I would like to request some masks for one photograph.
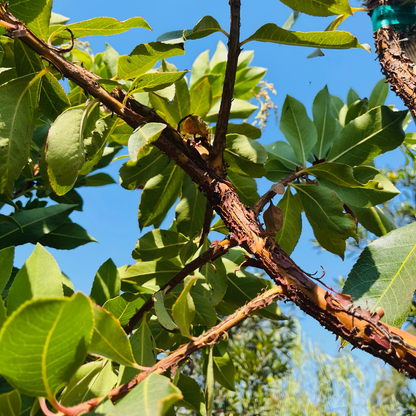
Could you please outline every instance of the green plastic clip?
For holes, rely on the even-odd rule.
[[[395,26],[395,29],[399,31],[403,31],[412,26],[416,23],[416,6],[380,6],[374,9],[372,16],[373,31],[376,31],[382,27],[390,26],[391,25]]]

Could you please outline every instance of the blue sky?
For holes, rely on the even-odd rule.
[[[313,49],[255,42],[245,44],[245,50],[255,50],[253,65],[269,68],[265,79],[274,84],[277,94],[273,99],[280,109],[287,93],[299,100],[305,105],[310,116],[313,97],[327,84],[331,94],[337,95],[345,100],[349,88],[353,87],[361,97],[368,97],[373,87],[382,76],[374,51],[370,54],[364,50],[327,50],[324,57],[306,59]],[[137,210],[141,191],[126,191],[116,184],[101,188],[79,188],[84,200],[84,209],[82,213],[75,212],[70,216],[100,242],[69,251],[50,250],[61,268],[73,281],[76,289],[89,293],[95,273],[99,266],[111,256],[117,266],[132,263],[131,252],[140,235],[137,220]],[[121,20],[140,15],[149,23],[153,30],[135,29],[120,35],[109,37],[98,36],[88,39],[94,52],[104,51],[106,41],[121,54],[127,54],[138,44],[153,41],[164,32],[193,27],[196,22],[205,15],[211,15],[216,18],[224,29],[228,32],[229,20],[228,0],[203,1],[199,0],[166,0],[142,1],[120,0],[114,1],[100,0],[55,0],[53,10],[71,18],[71,23],[99,16],[111,16]],[[346,276],[355,260],[349,257],[343,262],[334,255],[314,249],[310,241],[312,233],[304,220],[304,231],[293,256],[294,260],[308,272],[320,271],[321,264],[326,268],[326,281],[329,285],[340,275]],[[241,39],[245,39],[263,24],[273,22],[281,26],[290,14],[290,9],[276,0],[243,0],[242,5]],[[219,39],[226,43],[224,35],[215,34],[207,38],[185,43],[185,56],[170,59],[180,70],[191,69],[192,63],[199,54],[209,48],[213,54]],[[302,329],[328,352],[335,353],[338,347],[335,337],[323,329],[313,320],[297,312],[301,319]],[[343,23],[339,29],[350,31],[363,43],[368,43],[374,49],[371,22],[366,13],[360,12]],[[292,30],[302,31],[323,30],[330,22],[332,18],[317,18],[301,15]],[[261,138],[262,145],[284,139],[272,116]],[[31,245],[17,248],[17,264],[21,265],[33,249]],[[120,162],[116,162],[107,170],[117,182]],[[402,161],[399,156],[386,158],[379,165],[388,162],[397,167]],[[391,92],[387,101],[403,109],[403,104]],[[265,180],[259,182],[260,195],[269,189],[271,183]],[[359,359],[368,364],[369,356],[359,352]],[[359,8],[360,2],[352,0],[350,5]]]

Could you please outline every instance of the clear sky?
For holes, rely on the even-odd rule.
[[[256,42],[245,44],[245,50],[255,50],[255,57],[252,65],[268,68],[265,79],[274,84],[277,94],[273,99],[280,109],[287,93],[304,103],[310,116],[313,97],[327,84],[331,94],[340,96],[344,101],[350,87],[354,88],[362,98],[368,97],[374,85],[382,76],[375,52],[369,53],[362,49],[348,50],[326,50],[324,57],[306,59],[314,49]],[[116,185],[99,188],[78,188],[84,199],[84,212],[71,214],[71,218],[82,225],[99,243],[92,243],[70,251],[60,251],[49,249],[57,260],[60,267],[73,281],[76,289],[89,293],[95,273],[99,266],[111,256],[117,266],[133,263],[131,253],[140,234],[137,221],[137,210],[141,191],[127,191]],[[191,28],[205,15],[213,15],[225,30],[229,29],[229,9],[227,0],[145,0],[55,0],[53,11],[71,18],[72,23],[98,16],[110,16],[122,20],[135,16],[142,16],[154,30],[134,29],[126,33],[110,37],[97,36],[89,39],[94,52],[104,51],[106,41],[121,54],[128,54],[138,44],[153,41],[164,32],[178,29]],[[326,282],[333,285],[333,279],[341,275],[346,276],[355,260],[348,256],[344,262],[330,253],[320,252],[310,244],[312,233],[304,220],[304,232],[293,256],[294,260],[308,272],[320,271],[320,264],[326,268]],[[244,40],[263,24],[273,22],[281,26],[290,14],[290,10],[277,0],[242,0],[242,17],[241,36]],[[201,40],[185,42],[185,55],[170,59],[180,70],[191,69],[193,60],[204,50],[210,49],[212,54],[219,40],[226,42],[224,35],[215,34]],[[354,34],[361,43],[369,43],[374,50],[371,21],[366,13],[360,12],[349,18],[339,27]],[[321,328],[315,321],[298,312],[301,319],[302,329],[328,352],[335,353],[338,347],[334,336]],[[333,18],[317,18],[301,15],[292,30],[302,31],[323,30]],[[264,144],[285,139],[271,116],[260,142]],[[31,245],[17,248],[17,264],[21,265],[33,249]],[[120,162],[115,162],[107,171],[117,181]],[[266,192],[272,183],[262,179],[259,183],[259,194]],[[402,104],[391,92],[387,101],[403,108]],[[368,362],[369,358],[361,352],[358,359]],[[360,2],[351,0],[351,7],[360,7]],[[397,166],[402,160],[392,160],[390,155],[389,162]]]

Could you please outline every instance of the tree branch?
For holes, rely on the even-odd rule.
[[[228,127],[228,122],[233,98],[234,88],[238,59],[240,51],[239,39],[240,35],[240,12],[241,4],[240,0],[229,0],[230,10],[230,32],[228,44],[228,55],[221,101],[216,128],[215,136],[213,144],[213,158],[210,164],[221,175],[223,168],[223,159],[222,154],[225,148],[226,135]]]
[[[145,312],[149,311],[153,308],[156,294],[163,291],[166,295],[169,293],[192,272],[201,267],[209,261],[213,261],[217,259],[228,252],[228,250],[237,244],[228,239],[224,239],[220,242],[215,242],[211,244],[210,248],[200,255],[200,256],[189,263],[180,271],[167,283],[151,296],[133,316],[124,328],[125,332],[128,334],[132,332],[134,328],[141,320]]]

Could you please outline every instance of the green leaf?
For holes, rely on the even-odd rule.
[[[202,229],[204,218],[204,213],[207,202],[206,198],[203,193],[199,191],[198,186],[194,183],[187,174],[184,178],[182,187],[181,198],[175,209],[176,227],[179,232],[191,239],[200,233]]]
[[[353,170],[352,166],[338,163],[327,162],[318,164],[304,170],[317,177],[319,183],[335,191],[339,197],[344,203],[354,205],[360,207],[368,207],[377,205],[390,199],[400,193],[387,178],[376,169],[369,166],[361,166],[357,167]]]
[[[87,186],[102,186],[114,184],[116,183],[112,177],[109,174],[105,173],[97,173],[95,174],[90,175],[83,177],[79,177],[75,185],[76,187]]]
[[[154,229],[140,238],[136,244],[136,248],[132,251],[132,256],[135,260],[148,261],[160,259],[165,260],[175,257],[178,255],[188,240],[185,236],[175,231]]]
[[[42,39],[47,40],[49,32],[49,23],[51,15],[52,0],[23,1],[12,1],[8,9],[15,17],[24,22],[33,33]]]
[[[326,85],[316,96],[314,100],[312,109],[314,122],[317,132],[317,140],[315,148],[315,155],[317,159],[323,159],[331,147],[335,134],[336,122],[335,118],[332,114],[331,107],[331,98]]]
[[[377,82],[370,95],[369,102],[368,100],[368,105],[370,109],[380,106],[384,105],[389,91],[389,85],[385,78],[382,78],[381,80]]]
[[[56,261],[50,253],[39,244],[37,244],[32,253],[26,261],[22,268],[18,272],[11,286],[7,300],[7,307],[9,315],[25,302],[32,299],[59,297],[63,296],[62,279],[59,267]]]
[[[97,242],[97,240],[88,234],[86,230],[78,224],[67,221],[39,239],[38,238],[38,242],[43,245],[57,249],[63,249],[67,250],[76,248],[82,245],[92,242]]]
[[[235,374],[235,370],[233,362],[229,354],[227,352],[222,356],[213,356],[213,362],[214,376],[216,381],[229,390],[234,391],[235,389],[235,383],[234,378]]]
[[[0,106],[1,112],[0,135],[0,192],[12,197],[14,181],[19,177],[21,171],[26,164],[29,154],[31,138],[34,130],[34,114],[36,106],[39,82],[36,74],[31,74],[10,81],[0,86]]]
[[[179,400],[183,398],[183,396],[178,388],[172,384],[168,378],[154,373],[147,377],[135,388],[127,395],[118,401],[111,414],[115,416],[144,416],[142,415],[164,416],[171,406]]]
[[[214,346],[212,344],[209,349],[209,353],[208,358],[206,374],[205,394],[206,402],[207,415],[212,415],[213,411],[214,401],[214,371],[213,354],[213,350]]]
[[[283,105],[282,114],[280,122],[280,129],[291,146],[297,159],[302,162],[302,165],[305,166],[311,152],[317,141],[317,134],[315,125],[310,119],[307,114],[304,105],[292,97],[287,95]]]
[[[354,220],[347,214],[343,214],[343,205],[340,199],[336,196],[335,192],[324,187],[312,185],[291,184],[296,190],[303,207],[308,220],[311,225],[316,238],[323,248],[343,258],[345,250],[345,241],[348,237],[352,237],[356,238]]]
[[[133,132],[133,129],[125,122],[122,119],[118,118],[115,121],[115,125],[114,129],[111,134],[111,139],[118,143],[122,145],[127,145],[129,137],[130,137]]]
[[[172,162],[171,162],[162,173],[150,179],[146,184],[141,196],[138,216],[140,229],[147,226],[153,225],[157,228],[165,217],[167,213],[176,200],[179,194],[183,180],[184,175],[184,171]]]
[[[120,288],[120,276],[117,268],[111,258],[110,258],[101,265],[96,274],[94,280],[90,296],[93,301],[99,305],[103,305],[108,300],[119,296]]]
[[[136,78],[150,70],[160,60],[170,57],[184,54],[184,50],[183,45],[169,45],[158,42],[152,42],[152,43],[137,45],[129,55],[123,55],[119,57],[117,65],[117,76],[121,79],[129,79]]]
[[[288,186],[283,197],[276,206],[282,211],[283,217],[283,223],[281,229],[276,233],[275,239],[278,243],[289,256],[292,253],[298,242],[302,231],[302,217],[301,219],[302,206],[296,195],[292,195],[290,188]]]
[[[165,170],[169,163],[168,157],[155,147],[151,147],[149,153],[139,152],[137,162],[127,161],[120,169],[120,179],[122,187],[129,190],[133,190],[143,186],[152,178],[160,174]]]
[[[0,293],[2,293],[10,277],[12,271],[13,265],[15,247],[6,247],[0,251]]]
[[[347,106],[349,107],[354,103],[357,101],[360,101],[360,97],[356,91],[352,88],[350,88],[347,95]]]
[[[44,235],[54,230],[66,221],[70,213],[75,209],[76,205],[60,204],[55,205],[43,208],[36,208],[16,213],[12,217],[22,226],[23,233],[17,228],[10,224],[0,224],[0,249],[6,247],[20,245],[30,242],[34,243]]]
[[[209,50],[207,50],[198,55],[198,56],[193,63],[189,86],[192,87],[197,81],[201,81],[204,77],[204,76],[209,74],[210,70],[209,55]]]
[[[228,133],[234,133],[238,134],[243,135],[251,139],[257,139],[261,137],[261,129],[248,123],[244,123],[238,124],[228,123],[227,132]]]
[[[298,32],[290,31],[283,29],[272,23],[268,23],[259,28],[256,32],[244,41],[239,44],[242,45],[250,41],[270,42],[275,43],[299,46],[307,46],[316,48],[341,49],[360,48],[364,49],[353,35],[348,32],[342,31],[337,31]]]
[[[362,164],[372,160],[377,156],[383,153],[396,148],[403,142],[404,134],[402,127],[402,121],[406,115],[407,111],[393,111],[387,107],[383,106],[374,108],[350,122],[338,135],[326,160],[330,162],[344,163],[352,166]]]
[[[199,415],[206,415],[205,400],[205,396],[203,391],[197,381],[191,377],[185,375],[181,373],[177,384],[178,388],[182,391],[183,399],[176,403],[176,407],[184,407],[195,412]]]
[[[207,114],[211,107],[212,101],[212,91],[210,83],[208,77],[204,77],[203,79],[193,85],[190,90],[190,111],[192,114],[196,114],[203,118]]]
[[[304,13],[315,16],[322,16],[339,15],[343,14],[352,15],[352,12],[348,0],[310,0],[306,1],[294,0],[281,0],[284,4],[288,6],[292,9]]]
[[[173,84],[183,78],[189,71],[179,71],[177,72],[152,72],[139,75],[133,82],[129,88],[130,94],[142,92],[148,92],[162,89],[167,87]]]
[[[11,216],[10,215],[8,216],[1,214],[0,215],[0,223],[7,223],[12,225],[16,227],[22,232],[23,232],[23,230],[18,222]]]
[[[128,149],[130,158],[134,163],[140,158],[145,156],[149,154],[151,150],[151,144],[158,139],[162,131],[166,128],[166,124],[158,123],[148,123],[144,125],[137,128],[130,137],[128,143]]]
[[[11,392],[0,394],[0,406],[1,412],[0,410],[2,416],[16,416],[20,415],[21,411],[21,398],[19,392],[16,390],[12,390]]]
[[[155,344],[153,339],[152,334],[146,322],[146,318],[143,318],[140,323],[137,329],[134,333],[130,338],[131,344],[135,359],[138,364],[142,366],[153,366],[156,362],[156,357],[157,353],[155,349]]]
[[[111,361],[107,360],[102,361],[97,361],[86,363],[79,368],[73,376],[67,386],[66,386],[59,399],[61,406],[67,406],[74,405],[81,401],[86,401],[95,397],[101,397],[107,394],[110,389],[114,386],[115,382],[114,378],[115,376],[111,368]],[[103,383],[104,379],[108,379],[106,383]]]
[[[7,319],[7,312],[5,304],[5,301],[0,296],[0,330],[6,321]]]
[[[23,43],[20,39],[16,38],[14,41],[14,60],[15,62],[17,75],[20,77],[40,71],[45,68],[38,54],[33,51],[33,50]]]
[[[272,158],[267,161],[265,165],[267,172],[265,176],[267,179],[273,182],[278,182],[282,179],[294,172],[292,171],[283,165],[278,159],[274,159]]]
[[[249,206],[253,206],[257,201],[260,197],[257,191],[257,185],[256,181],[252,178],[248,178],[234,172],[230,170],[227,172],[228,178],[236,191],[241,201],[245,204]]]
[[[182,335],[189,338],[192,338],[190,331],[190,326],[194,318],[195,314],[195,305],[192,297],[189,292],[197,279],[197,276],[189,280],[186,284],[183,290],[174,304],[172,308],[172,314],[175,322],[178,326]]]
[[[249,117],[252,113],[258,109],[258,106],[252,104],[242,99],[234,98],[231,105],[230,115],[230,119],[245,119]],[[210,110],[205,118],[204,116],[205,121],[209,123],[218,121],[217,119],[220,107],[220,101],[218,101]]]
[[[152,261],[148,262],[139,262],[128,268],[121,278],[122,281],[138,285],[144,285],[152,288],[156,285],[159,287],[164,285],[182,269],[181,265],[172,261]],[[152,291],[158,290],[156,289]]]
[[[294,172],[300,166],[300,162],[296,158],[292,147],[288,143],[281,141],[277,141],[264,147],[268,153],[268,162],[273,159],[276,159],[284,165],[289,171]]]
[[[266,73],[267,69],[259,67],[246,67],[248,68],[243,68],[237,71],[235,82],[234,91],[234,96],[243,99],[251,99],[253,96],[253,91]]]
[[[69,191],[74,185],[78,176],[78,172],[85,162],[85,157],[82,136],[82,121],[86,106],[82,105],[77,107],[72,107],[60,115],[52,125],[49,131],[47,140],[46,155],[47,167],[50,184],[57,195],[62,195]]]
[[[70,379],[77,369],[85,360],[93,328],[93,316],[90,302],[84,295],[78,293],[71,298],[53,299],[39,299],[30,301],[21,306],[6,322],[0,333],[0,363],[1,373],[9,383],[18,388],[20,392],[29,396],[39,396],[51,399]],[[21,332],[16,329],[31,327],[30,331]]]
[[[115,318],[119,320],[121,325],[124,326],[128,323],[130,319],[141,307],[145,302],[145,301],[141,295],[135,294],[128,292],[126,292],[121,295],[108,300],[104,303],[103,308],[109,311]]]
[[[106,44],[106,48],[103,55],[103,63],[105,64],[108,74],[108,76],[112,78],[117,76],[117,63],[119,56],[118,52],[107,43]]]
[[[91,342],[88,348],[88,353],[90,354],[108,358],[121,364],[131,367],[138,367],[134,359],[129,341],[126,334],[120,325],[120,324],[109,312],[97,305],[93,305],[94,319],[94,329]]]
[[[97,17],[93,19],[57,27],[53,32],[54,26],[51,27],[52,33],[50,36],[50,40],[54,40],[54,43],[67,41],[71,39],[71,34],[66,29],[70,30],[75,38],[98,35],[107,36],[122,33],[133,28],[142,28],[150,30],[151,29],[147,22],[141,17],[134,17],[121,22],[116,19],[111,17]]]
[[[178,325],[174,322],[168,313],[164,304],[164,291],[156,292],[154,301],[155,305],[155,312],[160,325],[166,329],[166,330],[171,331],[179,329]]]
[[[302,12],[297,11],[293,11],[282,26],[282,28],[286,30],[290,30],[293,26],[299,17],[301,13]]]
[[[241,175],[251,177],[262,177],[266,172],[263,166],[267,158],[267,153],[264,147],[259,143],[244,136],[236,134],[227,134],[226,143],[226,148],[224,154],[224,158],[229,166],[229,169]]]
[[[382,307],[385,313],[383,321],[398,328],[405,322],[412,302],[413,293],[416,288],[415,272],[416,268],[416,257],[415,253],[416,243],[415,237],[416,223],[412,223],[391,232],[368,245],[363,251],[351,271],[343,289],[343,293],[347,293],[351,295],[354,301],[354,305],[359,305],[363,308],[375,311],[377,307]]]
[[[193,322],[194,325],[203,325],[209,328],[213,327],[217,321],[217,316],[215,308],[211,304],[206,298],[196,293],[192,292],[191,295],[194,302],[195,310],[195,314]]]
[[[386,213],[379,207],[362,208],[349,205],[348,207],[352,210],[357,219],[367,230],[380,237],[397,228],[393,217],[387,213]]]
[[[46,73],[42,79],[40,99],[39,104],[39,108],[46,117],[53,121],[71,105],[71,103],[63,88],[55,76],[50,73]]]

